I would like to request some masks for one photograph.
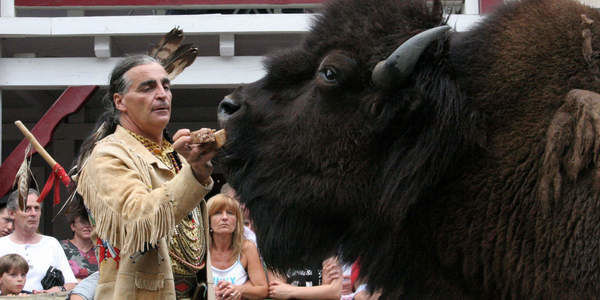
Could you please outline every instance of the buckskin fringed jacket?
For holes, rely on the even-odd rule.
[[[100,277],[96,290],[95,299],[122,299],[126,300],[141,299],[175,299],[173,276],[166,237],[173,231],[175,225],[196,206],[200,206],[205,224],[208,224],[206,205],[203,197],[212,189],[213,181],[207,187],[199,183],[184,158],[180,156],[183,166],[177,175],[164,163],[147,150],[144,145],[119,125],[114,133],[98,142],[79,176],[77,190],[82,196],[99,243],[98,248]],[[210,296],[215,294],[211,274],[207,275]],[[210,258],[207,250],[207,270],[210,270]],[[204,239],[208,237],[207,225]]]

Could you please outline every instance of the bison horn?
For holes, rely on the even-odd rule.
[[[444,25],[424,31],[412,37],[397,48],[388,58],[377,63],[372,73],[372,80],[379,88],[386,88],[395,85],[402,85],[411,74],[420,56],[430,43],[437,39],[451,28],[450,26]]]

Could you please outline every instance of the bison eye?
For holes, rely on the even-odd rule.
[[[336,84],[337,82],[337,73],[335,69],[331,67],[323,67],[319,72],[320,77],[327,83],[332,84]]]

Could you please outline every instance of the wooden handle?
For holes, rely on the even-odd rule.
[[[49,154],[40,144],[35,137],[24,125],[20,120],[18,120],[14,122],[15,124],[23,134],[30,142],[38,153],[44,158],[49,165],[53,168],[57,163]]]

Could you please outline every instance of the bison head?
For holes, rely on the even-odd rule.
[[[458,88],[454,87],[447,65],[447,36],[438,2],[431,11],[422,1],[370,0],[344,0],[330,3],[316,21],[310,33],[300,46],[271,56],[266,62],[267,75],[259,81],[237,89],[219,105],[219,120],[228,133],[228,140],[220,156],[227,178],[249,208],[256,227],[261,252],[268,266],[279,271],[321,262],[328,255],[337,254],[350,261],[360,256],[373,258],[364,262],[363,268],[370,270],[369,278],[382,284],[394,285],[389,276],[390,269],[402,267],[382,258],[381,253],[397,253],[402,244],[396,237],[416,200],[426,196],[428,187],[443,179],[439,175],[451,167],[449,158],[460,154],[460,150],[470,143],[469,135],[474,114],[468,112]]]

